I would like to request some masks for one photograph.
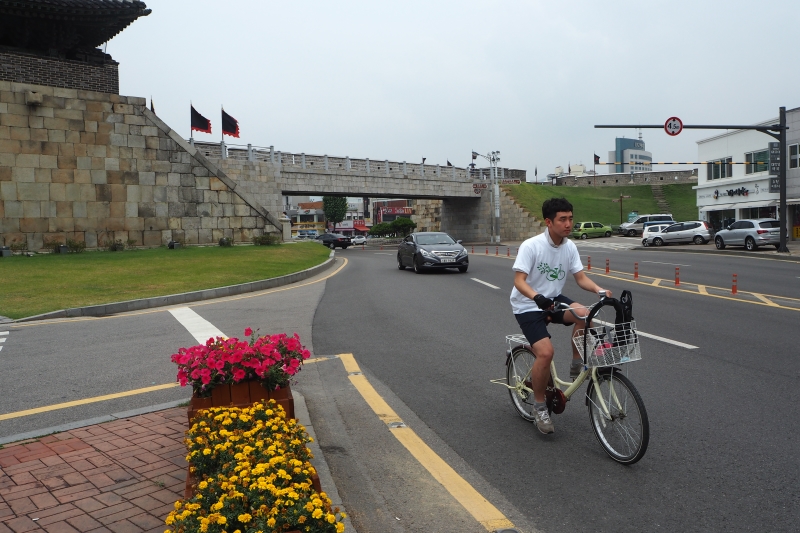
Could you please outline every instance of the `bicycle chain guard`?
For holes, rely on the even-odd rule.
[[[565,409],[568,400],[562,390],[554,386],[551,381],[546,390],[546,402],[550,411],[556,414],[561,414]]]

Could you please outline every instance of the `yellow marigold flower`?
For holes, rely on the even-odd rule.
[[[323,514],[322,510],[320,509],[315,509],[312,513],[312,518],[317,519],[321,518]]]
[[[174,505],[174,506],[176,510],[181,508],[182,504],[181,501],[176,501]]]
[[[347,517],[347,514],[343,512],[341,513],[340,514],[341,518],[344,519]]]
[[[325,517],[325,519],[328,523],[333,524],[335,521],[335,516],[332,514],[327,514]]]
[[[336,533],[343,533],[345,529],[345,527],[343,523],[340,522],[336,524]]]
[[[240,523],[245,523],[249,522],[252,518],[251,514],[245,513],[243,514],[242,514],[237,517]]]
[[[217,523],[221,524],[225,524],[227,521],[226,517],[221,515],[217,518]]]
[[[275,518],[272,518],[272,517],[267,520],[267,526],[271,528],[275,526],[276,522]]]
[[[212,453],[210,449],[209,448],[205,448],[203,451],[203,455],[210,455]]]
[[[168,525],[170,525],[174,523],[174,517],[172,513],[170,513],[165,520],[165,524]]]
[[[305,515],[298,517],[298,523],[302,524],[305,523],[306,519],[307,519]]]
[[[304,506],[305,510],[309,512],[313,511],[314,507],[314,505],[310,502],[309,502]]]

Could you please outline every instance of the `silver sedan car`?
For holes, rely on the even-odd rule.
[[[708,243],[713,237],[713,231],[708,223],[704,221],[688,221],[677,223],[670,225],[658,233],[650,233],[643,244],[646,245],[660,246],[669,244],[688,243],[692,242],[699,245]]]

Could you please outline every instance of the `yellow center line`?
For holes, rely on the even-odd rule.
[[[776,307],[781,307],[776,303],[772,301],[765,296],[761,294],[755,293],[749,293],[751,294],[768,305]]]
[[[410,427],[396,427],[391,430],[392,434],[433,477],[444,486],[451,495],[488,531],[504,528],[514,528],[513,524],[495,507],[489,502],[428,446]],[[371,385],[361,371],[353,355],[348,353],[339,355],[352,383],[375,413],[384,423],[403,422],[401,419]]]
[[[704,285],[697,285],[698,289],[698,291],[700,294],[708,296],[709,294],[706,289],[706,286]]]
[[[9,413],[0,415],[0,421],[42,413],[72,407],[140,394],[177,387],[179,383],[172,383],[148,387],[122,392],[67,402],[31,409]]]
[[[281,288],[269,289],[244,295],[218,298],[207,301],[192,303],[174,305],[164,308],[160,308],[143,311],[133,312],[102,317],[86,317],[52,320],[30,323],[23,323],[10,325],[11,328],[16,328],[40,326],[56,324],[113,319],[157,313],[164,312],[177,307],[193,307],[213,304],[226,301],[232,301],[262,296],[270,294],[299,288],[315,284],[324,281],[337,274],[348,264],[347,258],[342,258],[343,264],[334,271],[324,277],[308,282]]]

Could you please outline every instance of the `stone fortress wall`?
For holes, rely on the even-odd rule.
[[[5,81],[93,91],[115,94],[119,93],[119,84],[118,63],[110,59],[100,64],[94,64],[83,61],[61,59],[48,57],[28,52],[5,50],[0,47],[0,81]]]
[[[226,175],[145,107],[145,99],[91,91],[0,81],[0,245],[25,242],[30,250],[41,249],[44,239],[64,241],[70,239],[85,242],[91,249],[108,241],[132,239],[137,245],[156,246],[175,240],[189,244],[217,242],[223,236],[238,241],[250,241],[253,236],[282,229],[281,221],[268,212]]]
[[[638,185],[661,185],[685,183],[698,183],[698,172],[696,168],[690,170],[661,171],[651,172],[635,172],[632,179],[630,173],[619,173],[576,176],[569,175],[556,177],[556,185],[561,186],[588,187],[596,186],[600,187]]]

